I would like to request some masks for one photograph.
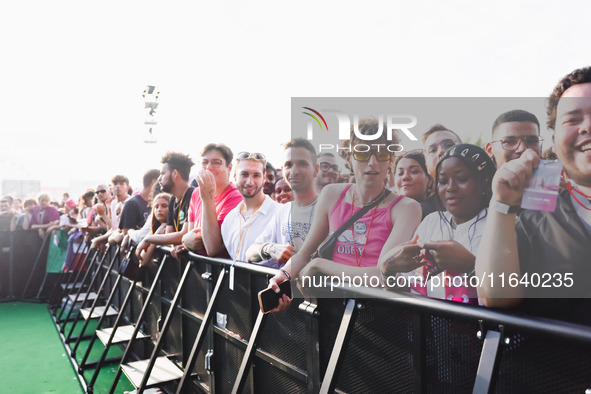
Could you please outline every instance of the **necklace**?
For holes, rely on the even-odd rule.
[[[588,195],[575,188],[569,181],[567,181],[566,186],[570,194],[573,198],[580,206],[589,211],[591,211],[591,208],[590,208],[585,205],[575,196],[574,192],[575,192],[581,195],[586,198],[591,202],[591,196]]]
[[[354,227],[355,223],[353,223],[351,227],[353,243],[354,255],[355,253],[356,267],[360,267],[369,238],[372,226],[373,220],[379,204],[376,205],[373,210],[369,225],[367,230],[365,243],[358,259],[357,252],[355,238],[355,231]],[[350,216],[353,217],[353,212],[354,202],[351,206]],[[353,203],[355,199],[356,186],[353,191]],[[377,199],[372,200],[368,205],[376,201]],[[378,197],[379,198],[381,197],[381,193]],[[385,188],[384,191],[385,194]]]
[[[363,203],[362,201],[356,199],[355,196],[356,186],[353,192],[353,199],[354,203],[356,201],[360,204],[359,205],[363,207],[368,206],[372,204],[382,198],[382,196],[386,193],[386,189],[384,188],[380,194],[373,199],[367,203]]]

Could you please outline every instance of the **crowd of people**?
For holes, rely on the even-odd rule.
[[[104,248],[107,243],[120,245],[123,254],[133,247],[141,265],[149,264],[158,245],[172,246],[172,257],[179,258],[187,252],[279,268],[268,286],[278,292],[280,283],[300,277],[372,276],[380,279],[379,286],[392,291],[409,291],[427,296],[490,307],[521,308],[527,312],[591,325],[588,299],[591,279],[584,269],[589,260],[591,240],[591,66],[573,71],[559,82],[547,101],[548,127],[553,133],[552,146],[543,152],[539,118],[522,108],[499,114],[484,147],[463,143],[457,134],[440,123],[423,132],[423,148],[398,154],[374,147],[390,143],[384,134],[369,151],[355,150],[355,145],[362,142],[352,128],[350,138],[339,152],[347,165],[342,169],[334,153],[318,152],[309,140],[296,138],[285,143],[280,167],[275,169],[261,152],[234,152],[225,144],[209,143],[200,153],[197,177],[189,179],[194,162],[187,153],[169,152],[161,158],[162,168],[145,172],[142,189],[133,196],[127,178],[121,175],[84,193],[77,204],[67,196],[54,208],[47,194],[22,202],[5,195],[0,202],[0,225],[7,229],[37,229],[41,236],[60,227],[83,235],[92,248]],[[520,209],[521,200],[540,159],[557,159],[563,163],[563,178],[555,212]],[[532,273],[558,275],[562,285],[547,290],[524,282],[523,277]],[[357,133],[374,136],[380,127],[376,119],[361,119]],[[423,281],[399,287],[395,278],[423,277]],[[497,285],[502,275],[517,275],[517,283]],[[430,286],[428,281],[441,276],[453,278],[441,286]],[[275,311],[286,310],[291,301],[284,295]],[[481,279],[476,286],[470,279],[475,276]],[[574,284],[564,280],[571,274]]]

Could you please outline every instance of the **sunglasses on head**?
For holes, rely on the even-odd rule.
[[[266,157],[264,154],[255,152],[252,153],[243,151],[237,154],[236,158],[240,160],[251,159],[262,161],[266,161]]]
[[[389,151],[385,149],[383,150],[371,150],[360,152],[354,150],[352,155],[355,160],[362,162],[369,161],[372,155],[374,155],[378,161],[383,162],[390,160],[394,153],[389,152]]]

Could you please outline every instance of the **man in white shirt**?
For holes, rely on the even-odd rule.
[[[310,228],[317,199],[317,194],[315,189],[314,180],[318,174],[319,166],[317,162],[315,149],[307,139],[294,139],[285,144],[282,170],[286,180],[292,189],[294,201],[281,207],[266,230],[257,239],[256,243],[249,247],[246,256],[249,262],[257,262],[267,259],[272,259],[279,262],[279,266],[285,264],[292,254],[298,251],[307,235]]]
[[[246,252],[248,248],[266,228],[270,223],[275,213],[280,206],[269,197],[263,193],[266,159],[264,155],[257,153],[240,152],[236,157],[236,169],[235,177],[236,185],[243,198],[243,202],[229,212],[221,226],[222,239],[231,259],[238,261],[246,261]],[[264,260],[259,264],[277,267],[277,261]]]

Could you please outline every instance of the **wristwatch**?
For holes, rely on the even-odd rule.
[[[491,200],[490,206],[488,206],[498,212],[505,214],[510,214],[517,213],[520,208],[520,206],[514,206],[505,204],[495,200]]]

